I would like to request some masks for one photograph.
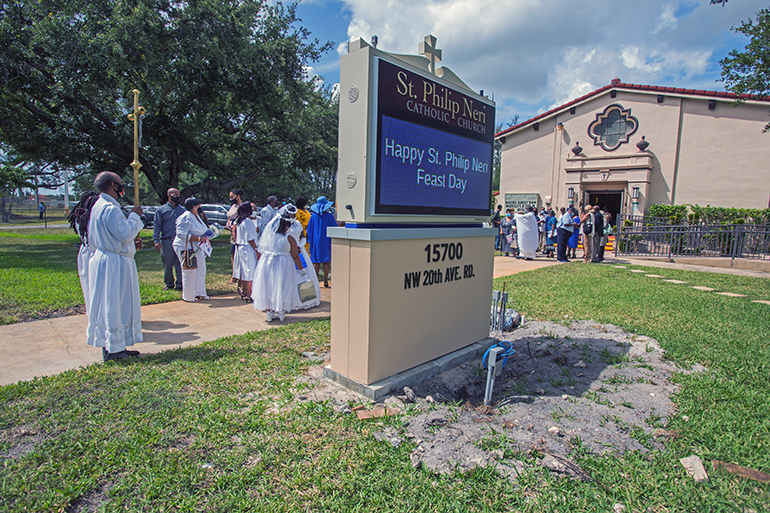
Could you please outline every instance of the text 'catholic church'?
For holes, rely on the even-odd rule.
[[[653,204],[693,204],[727,207],[764,209],[770,207],[770,133],[762,133],[769,119],[770,101],[748,100],[739,106],[732,106],[737,96],[731,93],[621,83],[617,77],[607,86],[498,133],[495,138],[502,143],[502,154],[499,202],[507,208],[518,208],[524,204],[550,205],[554,207],[584,204],[607,206],[612,214],[641,215]]]

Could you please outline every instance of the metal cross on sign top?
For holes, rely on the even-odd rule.
[[[430,59],[429,71],[435,75],[435,66],[436,62],[440,62],[442,57],[442,51],[436,48],[436,43],[437,39],[433,35],[429,35],[424,37],[424,42],[419,43],[418,51],[420,55],[423,55]]]

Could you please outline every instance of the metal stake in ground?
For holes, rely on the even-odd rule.
[[[491,328],[494,332],[499,329],[498,324],[498,305],[501,298],[501,292],[496,290],[493,293],[492,311],[491,320]]]
[[[492,347],[489,351],[486,364],[488,370],[484,402],[486,406],[491,404],[492,394],[494,385],[495,377],[499,372],[498,366],[501,370],[503,362],[498,360],[498,356],[504,351],[504,347]]]

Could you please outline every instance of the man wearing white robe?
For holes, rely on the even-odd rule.
[[[88,282],[90,295],[88,308],[89,320],[86,344],[102,348],[104,361],[139,355],[139,351],[127,351],[126,347],[142,341],[140,299],[138,277],[134,256],[136,252],[135,238],[143,227],[141,218],[142,210],[140,206],[134,206],[126,219],[117,199],[124,191],[122,180],[116,173],[102,172],[95,179],[95,188],[102,193],[92,209],[88,228],[89,244],[95,250],[89,261]]]
[[[516,213],[515,217],[517,229],[517,234],[520,254],[520,258],[527,260],[534,260],[539,241],[537,220],[530,206],[525,213]]]

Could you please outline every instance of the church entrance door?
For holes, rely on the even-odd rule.
[[[598,205],[603,210],[607,209],[611,215],[612,224],[614,224],[617,214],[621,212],[623,205],[623,191],[612,192],[610,191],[594,192],[588,191],[588,204],[591,206]]]

